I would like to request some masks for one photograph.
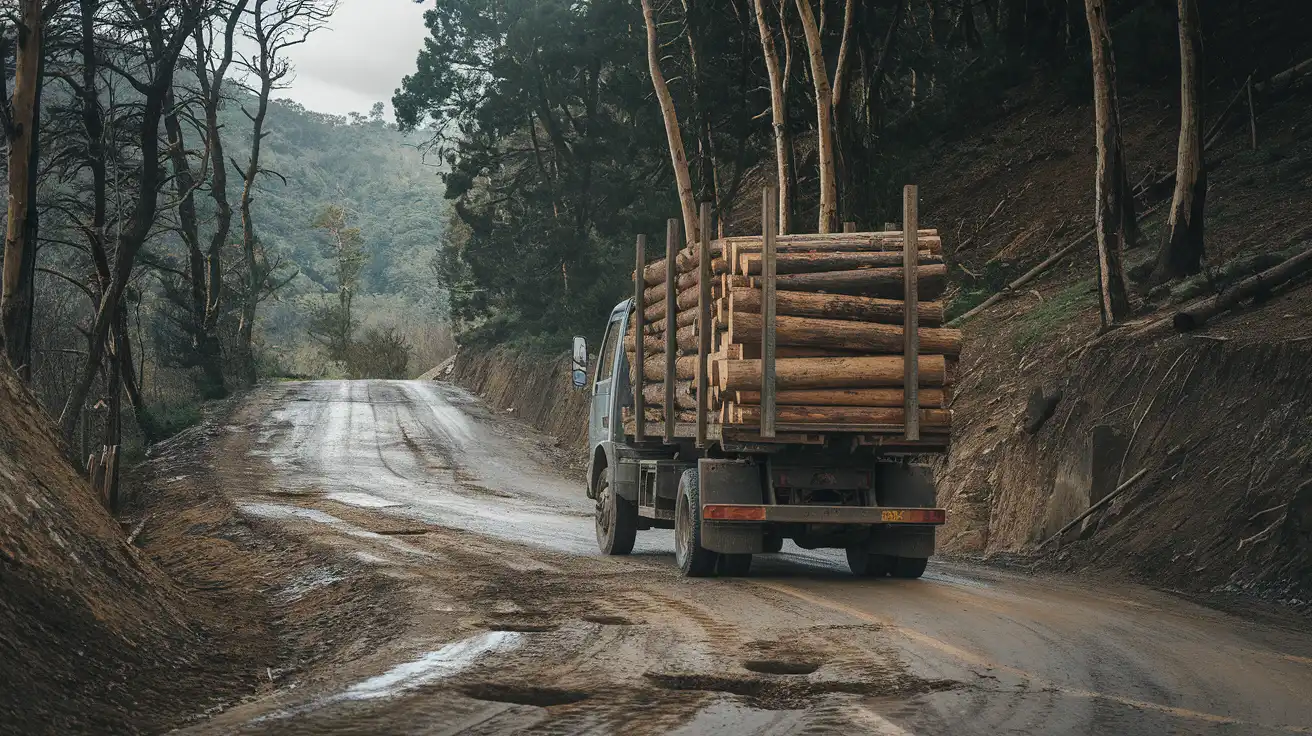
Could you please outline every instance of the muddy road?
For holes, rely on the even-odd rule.
[[[349,587],[352,576],[379,576],[395,582],[395,595],[369,603],[379,616],[327,617],[316,637],[338,654],[309,667],[269,667],[267,692],[190,728],[194,733],[601,734],[611,733],[1130,734],[1312,734],[1312,636],[1293,625],[1221,613],[1139,587],[1014,574],[936,561],[921,581],[860,580],[849,577],[843,555],[786,547],[781,555],[758,555],[749,578],[685,580],[675,574],[671,531],[642,531],[632,557],[606,558],[595,550],[591,503],[580,484],[554,471],[544,437],[492,414],[464,390],[438,382],[290,382],[260,388],[237,411],[214,454],[214,481],[258,528],[294,536],[323,551],[316,566],[289,568],[270,594],[289,603]],[[396,628],[383,645],[356,645],[373,626],[386,617]]]

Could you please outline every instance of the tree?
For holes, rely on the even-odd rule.
[[[41,0],[22,0],[18,19],[14,93],[3,118],[8,141],[8,214],[2,278],[0,282],[0,323],[3,327],[3,344],[11,365],[26,379],[30,377],[32,304],[38,229],[37,222],[36,193],[39,147],[39,115],[42,80],[43,40],[45,29],[44,9]]]
[[[1181,77],[1181,115],[1174,194],[1168,219],[1168,234],[1160,245],[1152,280],[1160,283],[1199,272],[1204,254],[1204,217],[1207,188],[1207,174],[1204,159],[1202,132],[1202,32],[1196,0],[1177,0]]]
[[[770,89],[772,124],[775,144],[777,185],[778,189],[778,233],[789,234],[792,204],[791,173],[790,167],[792,154],[787,117],[787,87],[785,74],[781,69],[775,48],[774,35],[765,16],[764,0],[754,0],[755,12]],[[780,27],[787,38],[786,2],[782,2],[778,6]]]
[[[237,362],[243,380],[249,384],[256,380],[253,332],[258,303],[271,289],[274,270],[262,265],[252,212],[252,206],[257,180],[265,171],[260,164],[261,146],[266,135],[265,122],[272,90],[284,87],[293,70],[285,55],[287,50],[308,40],[309,35],[323,26],[336,8],[336,0],[255,0],[251,15],[244,28],[246,37],[256,45],[255,53],[241,56],[241,64],[255,79],[257,85],[252,91],[256,95],[255,112],[243,109],[252,126],[250,154],[243,171],[243,188],[240,201],[244,277],[240,292],[241,305]]]
[[[680,203],[686,241],[690,244],[700,242],[701,235],[696,204],[682,134],[672,96],[660,66],[660,47],[656,21],[650,0],[641,0],[647,39],[647,58],[652,84],[660,106]]]
[[[131,278],[138,254],[154,226],[159,203],[159,192],[162,182],[160,161],[159,130],[178,59],[188,39],[205,16],[209,5],[203,0],[183,0],[166,8],[124,3],[122,22],[128,35],[129,48],[139,62],[134,69],[118,67],[119,76],[141,97],[137,132],[140,163],[127,222],[121,227],[108,286],[99,302],[89,338],[86,358],[60,414],[61,431],[66,439],[72,439],[83,407],[102,362],[111,330],[123,324],[120,305]],[[130,352],[121,340],[116,354],[125,358]]]
[[[359,285],[361,271],[366,261],[362,231],[357,227],[349,227],[346,209],[338,205],[331,205],[314,220],[313,227],[325,231],[328,238],[328,253],[335,267],[337,306],[320,309],[314,320],[312,335],[321,341],[330,360],[345,363],[350,363],[354,332],[356,325],[352,311],[352,302]]]
[[[1095,219],[1099,260],[1100,304],[1103,329],[1114,327],[1128,315],[1129,307],[1122,256],[1122,251],[1133,246],[1135,216],[1122,149],[1119,106],[1116,88],[1115,65],[1104,0],[1084,0],[1092,47],[1097,159],[1095,182]]]
[[[833,96],[825,61],[822,37],[809,0],[796,0],[807,45],[817,113],[817,144],[819,164],[820,192],[818,223],[818,233],[832,232],[837,220],[837,190],[834,147],[834,135],[832,123]]]

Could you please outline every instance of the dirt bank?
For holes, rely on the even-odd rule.
[[[488,405],[531,426],[557,440],[562,460],[570,470],[582,473],[586,463],[587,423],[590,394],[587,390],[575,389],[572,384],[570,354],[565,352],[552,356],[506,348],[487,350],[464,349],[456,356],[451,373],[440,378],[454,381],[483,398]]]

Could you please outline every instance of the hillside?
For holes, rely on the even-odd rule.
[[[287,99],[270,104],[262,158],[270,174],[261,177],[253,209],[259,238],[272,258],[284,259],[283,273],[300,272],[273,302],[266,303],[258,332],[274,371],[316,375],[328,369],[304,334],[309,309],[336,288],[325,236],[311,226],[315,218],[330,204],[346,208],[350,225],[362,230],[366,260],[361,277],[364,324],[400,327],[419,350],[412,365],[425,367],[443,356],[433,350],[444,298],[434,279],[433,262],[440,245],[448,209],[433,160],[426,160],[418,147],[424,134],[403,134],[377,116],[348,118],[317,113]],[[223,124],[230,155],[241,161],[248,151],[249,125],[236,99],[223,109]]]

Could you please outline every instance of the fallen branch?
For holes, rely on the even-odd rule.
[[[145,515],[136,525],[128,536],[126,542],[130,547],[134,542],[143,529],[148,519],[150,518],[149,515]]]
[[[1108,504],[1112,500],[1117,497],[1130,487],[1148,472],[1146,467],[1135,474],[1098,502],[1092,505],[1084,512],[1067,524],[1054,534],[1039,544],[1036,550],[1041,549],[1054,540],[1059,538],[1076,525],[1097,510]]]
[[[1186,332],[1200,327],[1210,319],[1233,308],[1246,299],[1261,294],[1275,286],[1295,278],[1312,270],[1312,247],[1277,265],[1241,281],[1222,293],[1195,303],[1179,311],[1170,320],[1177,331]]]

